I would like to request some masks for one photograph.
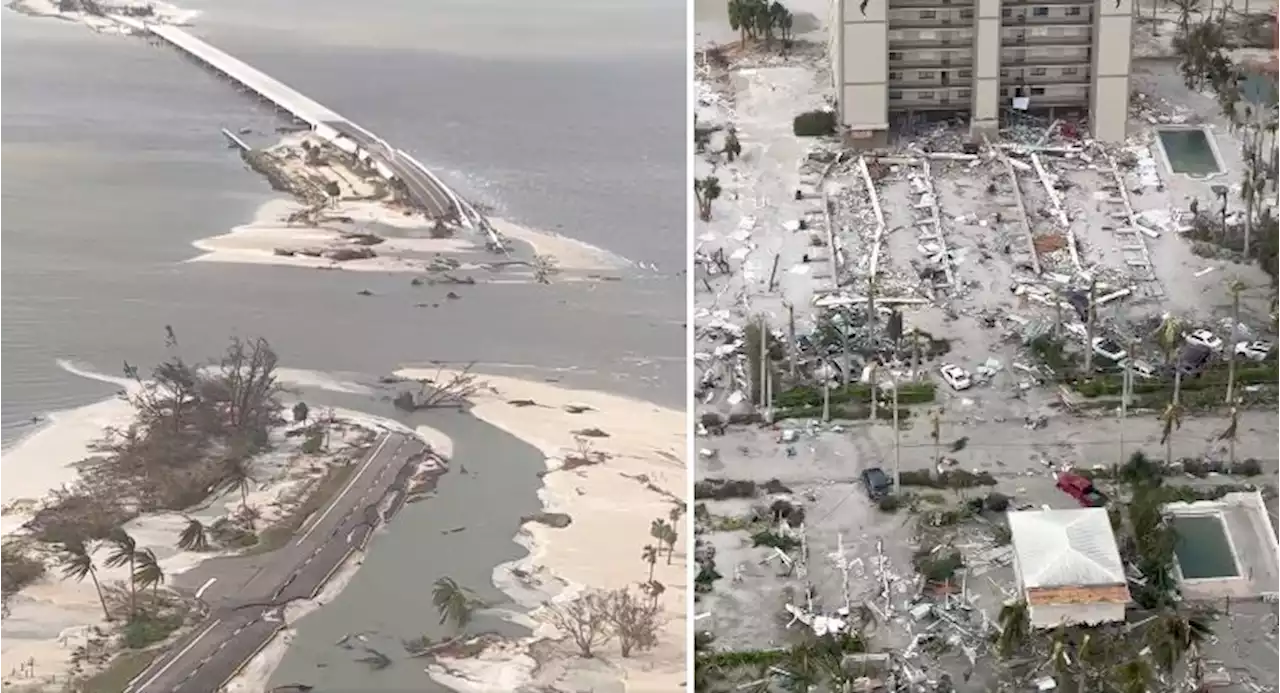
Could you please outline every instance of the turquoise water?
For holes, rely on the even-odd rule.
[[[1173,517],[1172,524],[1177,536],[1175,553],[1184,579],[1222,578],[1239,576],[1239,571],[1227,537],[1225,528],[1221,520],[1215,516]]]
[[[1168,160],[1170,169],[1175,173],[1197,176],[1203,176],[1221,173],[1222,171],[1206,132],[1197,128],[1170,128],[1158,130],[1158,135]]]

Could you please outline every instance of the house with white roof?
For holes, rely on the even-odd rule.
[[[1007,516],[1011,531],[1015,570],[1019,590],[1028,607],[1029,618],[1033,628],[1052,628],[1063,624],[1095,625],[1108,622],[1123,622],[1130,597],[1124,568],[1106,510],[1102,508],[1081,508],[1077,509],[1009,512]]]

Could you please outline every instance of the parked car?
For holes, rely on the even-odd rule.
[[[1055,483],[1058,488],[1072,497],[1083,507],[1105,507],[1108,501],[1107,496],[1097,489],[1090,479],[1075,473],[1065,472],[1058,475]]]
[[[939,369],[942,377],[953,390],[958,391],[968,390],[972,385],[972,380],[970,374],[964,369],[953,364],[944,364]]]
[[[1127,367],[1132,375],[1135,377],[1148,380],[1156,377],[1157,371],[1153,365],[1144,360],[1134,359],[1122,365]]]
[[[1116,363],[1120,363],[1124,361],[1128,355],[1126,350],[1118,344],[1113,341],[1100,337],[1095,337],[1092,341],[1092,348],[1094,353]]]
[[[1263,361],[1269,356],[1273,347],[1271,343],[1263,341],[1253,341],[1251,342],[1241,342],[1236,344],[1234,348],[1234,352],[1236,356],[1248,359],[1254,361]]]
[[[1211,331],[1206,329],[1199,329],[1183,336],[1188,344],[1204,346],[1212,351],[1217,352],[1223,348],[1223,341]]]
[[[866,489],[868,495],[872,501],[878,501],[887,496],[893,491],[893,480],[879,467],[872,467],[862,471],[861,478]]]
[[[1177,372],[1185,376],[1195,377],[1209,364],[1214,352],[1210,347],[1196,343],[1187,343],[1180,351],[1176,367]]]

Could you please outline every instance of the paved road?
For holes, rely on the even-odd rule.
[[[412,163],[404,160],[399,154],[373,135],[346,120],[337,120],[324,123],[342,135],[355,142],[359,147],[375,156],[391,169],[396,177],[404,183],[413,201],[421,207],[433,218],[458,219],[462,218],[462,210],[458,209],[450,195],[428,175]]]
[[[208,618],[124,689],[126,693],[210,693],[219,689],[284,626],[283,607],[291,601],[313,598],[352,551],[362,548],[375,529],[403,507],[407,485],[418,461],[430,453],[428,447],[419,440],[394,432],[383,436],[346,485],[325,508],[304,524],[299,534],[286,545],[265,555],[214,559],[180,576],[175,587],[194,592],[208,608]]]

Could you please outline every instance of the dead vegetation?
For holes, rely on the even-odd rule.
[[[401,390],[392,402],[397,409],[409,412],[435,408],[464,408],[469,405],[468,399],[479,391],[488,388],[487,384],[471,371],[472,364],[469,364],[459,371],[447,374],[444,366],[439,367],[433,377],[422,378],[415,381],[419,386],[416,392],[412,390]]]
[[[277,356],[266,340],[233,338],[221,358],[207,366],[189,363],[177,351],[177,339],[169,331],[170,358],[154,368],[146,379],[138,367],[125,363],[125,372],[138,386],[128,398],[136,412],[135,422],[125,429],[113,429],[94,446],[95,456],[79,463],[80,478],[71,486],[59,491],[37,511],[25,527],[35,541],[53,544],[107,538],[118,526],[142,513],[183,510],[200,502],[216,490],[246,482],[246,461],[268,448],[270,427],[281,423],[279,394],[283,391],[276,378]]]

